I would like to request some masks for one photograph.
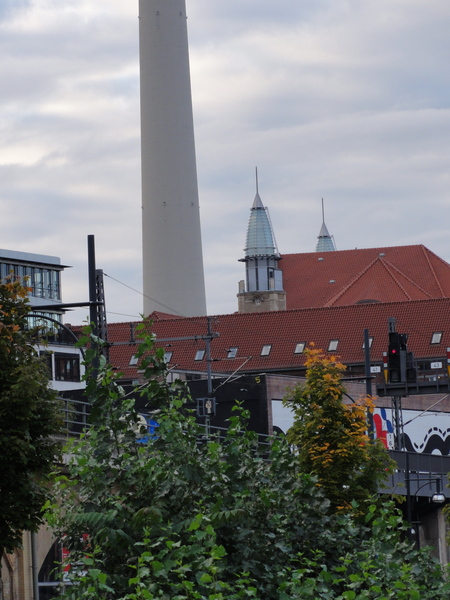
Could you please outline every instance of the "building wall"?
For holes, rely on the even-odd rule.
[[[286,292],[274,291],[264,292],[246,292],[238,294],[238,312],[241,313],[269,312],[275,311],[286,310]]]

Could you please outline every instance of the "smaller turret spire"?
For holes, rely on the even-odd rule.
[[[324,210],[324,202],[322,197],[322,225],[319,233],[318,240],[316,246],[316,252],[320,252],[335,251],[336,249],[333,237],[329,233],[325,223]]]

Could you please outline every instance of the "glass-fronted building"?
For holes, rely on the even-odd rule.
[[[51,312],[53,317],[60,321],[62,311],[57,310],[57,305],[61,303],[61,273],[66,266],[62,265],[58,257],[0,249],[0,280],[3,281],[9,278],[20,278],[26,286],[30,288],[30,304],[37,309],[41,305],[55,304],[55,312],[46,310],[47,314]]]
[[[29,300],[34,312],[27,318],[31,328],[39,327],[39,334],[45,343],[37,345],[37,349],[40,354],[44,355],[49,367],[49,377],[52,387],[62,391],[84,387],[81,377],[83,370],[79,348],[74,347],[75,339],[62,324],[62,319],[64,312],[62,300],[61,274],[67,266],[61,264],[60,258],[47,255],[0,249],[0,282],[20,278],[25,286],[29,288]]]

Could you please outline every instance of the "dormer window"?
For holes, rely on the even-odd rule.
[[[330,340],[328,348],[328,352],[332,352],[336,351],[338,346],[339,340]]]
[[[303,354],[304,351],[306,346],[306,342],[299,342],[301,343],[297,343],[294,350],[294,354]]]
[[[265,344],[267,345],[263,345],[261,352],[261,356],[267,356],[270,354],[272,346],[271,344]]]
[[[441,332],[434,332],[432,335],[431,344],[440,344],[441,342],[443,333]]]
[[[199,361],[203,360],[205,354],[205,350],[203,349],[201,350],[197,350],[194,361]]]

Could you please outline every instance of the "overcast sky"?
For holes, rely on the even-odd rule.
[[[313,252],[321,224],[321,197],[325,200],[326,223],[339,249],[423,244],[450,263],[450,1],[440,0],[187,0],[193,97],[208,314],[237,311],[237,284],[244,276],[242,257],[249,212],[255,193],[255,165],[259,173],[259,191],[264,204],[269,207],[280,253]],[[142,290],[138,33],[138,0],[1,0],[0,13],[0,248],[55,255],[74,268],[66,270],[63,281],[65,302],[87,300],[87,234],[96,236],[97,267],[104,269],[109,322],[138,317],[142,310]],[[78,310],[65,320],[80,323],[85,313]]]

